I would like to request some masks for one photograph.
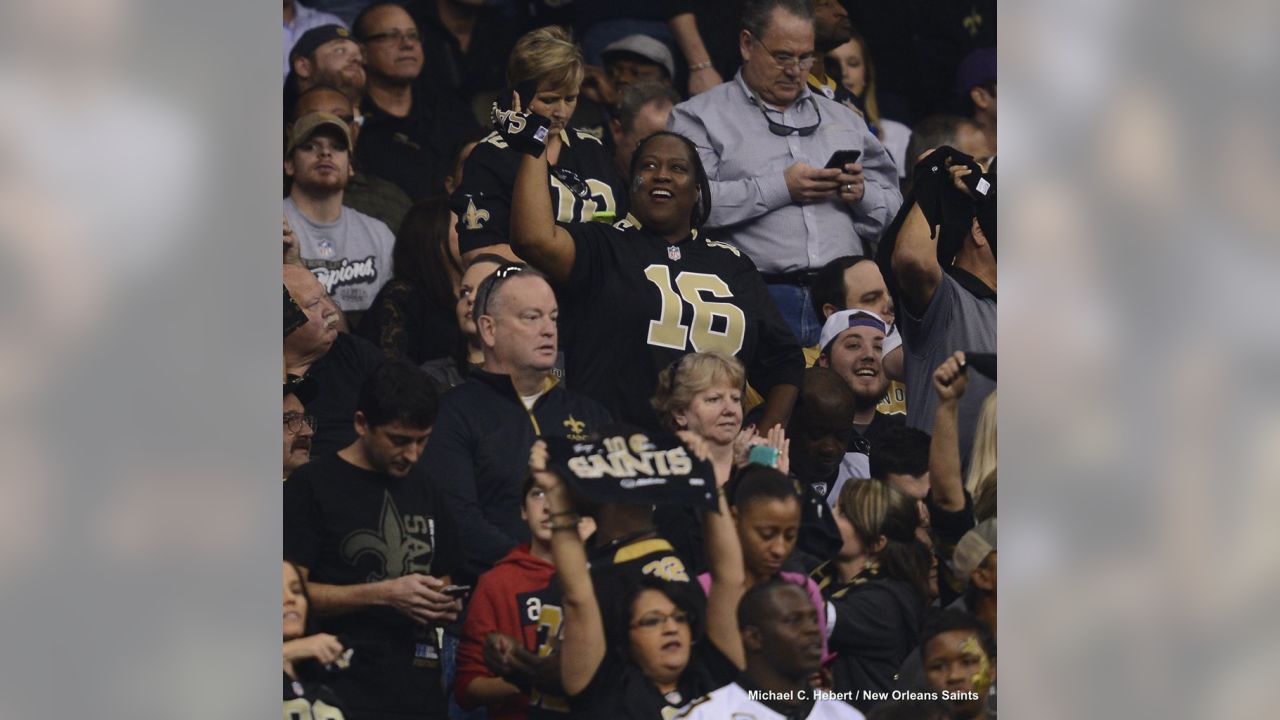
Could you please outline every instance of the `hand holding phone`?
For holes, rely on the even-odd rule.
[[[472,589],[472,585],[448,585],[439,591],[454,598],[460,598],[464,597],[470,593]]]
[[[836,150],[825,165],[825,169],[838,169],[842,171],[846,165],[856,163],[859,159],[861,154],[861,150]]]

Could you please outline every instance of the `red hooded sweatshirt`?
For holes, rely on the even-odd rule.
[[[493,676],[484,663],[483,652],[485,638],[489,632],[499,632],[522,640],[525,648],[536,654],[546,654],[549,641],[561,633],[560,590],[558,584],[551,588],[555,573],[554,564],[531,555],[529,544],[522,544],[513,549],[480,577],[470,602],[457,654],[456,700],[464,708],[475,707],[466,701],[465,690],[474,679]],[[530,699],[528,695],[522,694],[488,710],[490,720],[516,720],[526,718]],[[544,695],[535,690],[535,702],[550,709],[568,708],[564,699]]]

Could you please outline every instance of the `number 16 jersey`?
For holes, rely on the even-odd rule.
[[[645,230],[632,215],[611,226],[599,223],[577,223],[566,226],[575,244],[575,262],[568,282],[559,288],[567,376],[574,390],[602,402],[618,419],[652,429],[659,425],[651,403],[659,372],[685,353],[719,351],[736,356],[746,366],[749,383],[762,394],[777,384],[802,384],[803,358],[799,343],[775,306],[753,261],[729,244],[701,238],[697,231],[675,245]]]

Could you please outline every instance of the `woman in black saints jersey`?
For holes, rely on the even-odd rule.
[[[533,30],[519,39],[508,61],[507,77],[524,107],[549,119],[546,153],[550,164],[542,174],[542,187],[551,189],[553,216],[557,222],[613,221],[626,213],[626,189],[600,139],[567,126],[575,111],[584,74],[583,54],[564,29],[552,26]],[[513,187],[521,155],[511,148],[500,133],[494,132],[482,139],[465,163],[461,186],[452,194],[451,207],[458,217],[459,247],[465,260],[484,250],[517,259],[508,242]],[[499,102],[507,103],[511,96],[504,93]]]
[[[602,607],[597,598],[584,547],[577,530],[579,520],[567,485],[553,472],[547,470],[547,446],[539,440],[530,453],[530,470],[545,490],[551,518],[551,550],[562,592],[563,638],[561,645],[561,680],[575,717],[648,720],[668,717],[674,709],[733,680],[746,663],[737,624],[736,607],[744,589],[741,551],[723,492],[718,493],[718,508],[703,514],[705,549],[713,581],[704,607],[696,586],[647,576],[623,592],[617,607]],[[680,433],[693,455],[707,460],[705,443],[691,432]]]
[[[283,708],[285,720],[343,720],[344,716],[339,703],[332,691],[317,680],[323,666],[334,666],[345,661],[346,650],[336,637],[326,633],[310,634],[308,622],[309,598],[305,581],[292,563],[283,561],[283,665],[284,673]]]
[[[567,373],[575,389],[603,403],[619,419],[653,429],[658,424],[650,403],[659,371],[685,353],[719,351],[735,356],[746,366],[749,383],[767,399],[759,425],[763,432],[788,419],[802,379],[803,359],[798,342],[776,308],[753,261],[731,245],[702,237],[698,229],[710,213],[710,188],[695,147],[684,137],[664,130],[640,141],[631,162],[631,214],[616,224],[582,222],[559,226],[542,179],[548,161],[527,135],[546,121],[536,115],[519,113],[502,124],[503,134],[526,153],[517,176],[511,238],[515,250],[558,283]]]

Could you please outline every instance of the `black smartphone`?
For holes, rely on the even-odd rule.
[[[470,593],[472,589],[472,585],[449,585],[440,590],[441,592],[452,597],[463,597]]]
[[[861,154],[861,150],[836,150],[825,165],[826,169],[843,169],[845,165],[857,162]]]

